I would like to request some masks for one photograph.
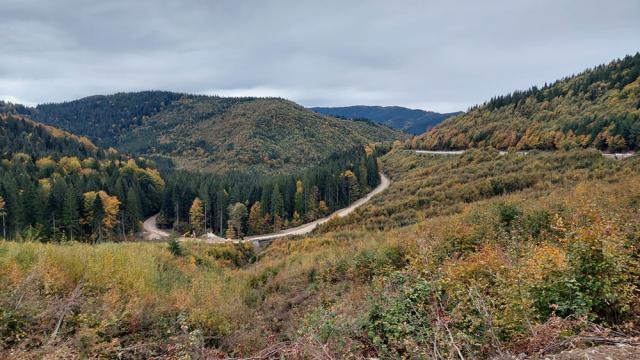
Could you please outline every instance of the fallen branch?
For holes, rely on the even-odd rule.
[[[72,311],[82,293],[81,286],[81,282],[79,282],[74,289],[69,295],[64,303],[58,313],[58,319],[55,327],[50,337],[48,342],[51,343],[54,341],[63,323],[65,317],[68,313]]]

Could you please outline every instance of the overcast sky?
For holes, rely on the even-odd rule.
[[[338,106],[358,104],[397,105],[440,111],[464,110],[493,96],[553,80],[640,50],[640,0],[401,1],[302,0],[272,1],[180,1],[0,0],[0,98],[28,104],[77,99],[88,95],[154,89],[206,94],[272,96],[289,98],[306,106]]]

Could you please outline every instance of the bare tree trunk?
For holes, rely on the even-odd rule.
[[[121,222],[122,238],[123,243],[126,239],[125,227],[125,223],[124,212],[121,212]]]
[[[219,231],[220,229],[220,234],[223,238],[224,237],[223,232],[223,215],[222,208],[223,206],[221,202],[220,211],[220,220],[219,224],[220,226]]]

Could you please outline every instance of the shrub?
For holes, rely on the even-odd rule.
[[[173,236],[168,240],[169,250],[173,255],[178,256],[184,256],[184,251],[177,237]]]
[[[497,205],[497,209],[501,223],[506,227],[510,227],[513,221],[517,219],[520,214],[520,212],[517,205],[509,203],[503,203]]]
[[[386,284],[381,295],[375,299],[368,313],[364,327],[368,337],[378,353],[384,357],[391,358],[409,357],[407,358],[423,357],[430,346],[432,333],[431,324],[433,320],[433,300],[432,287],[429,282],[419,276],[406,275],[399,272],[395,272],[385,279]]]

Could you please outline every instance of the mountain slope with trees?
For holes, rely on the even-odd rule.
[[[440,113],[396,106],[375,106],[355,105],[357,106],[337,107],[315,107],[310,109],[322,114],[350,119],[365,119],[416,135],[421,134],[440,123],[449,117],[458,115],[462,112]]]
[[[93,242],[120,239],[138,231],[143,217],[159,210],[164,182],[151,163],[141,158],[135,159],[123,155],[112,149],[104,150],[97,147],[89,140],[17,115],[0,114],[0,212],[2,216],[2,236],[7,239],[23,239],[47,241],[80,240]]]
[[[640,145],[640,53],[587,70],[580,74],[562,79],[541,88],[534,87],[525,91],[517,91],[507,95],[494,98],[482,105],[471,108],[467,113],[449,119],[409,143],[411,148],[442,149],[460,149],[489,146],[504,150],[513,147],[521,150],[536,149],[544,150],[594,147],[604,151],[617,152],[639,149]]]
[[[107,96],[94,96],[66,103],[40,105],[23,111],[33,118],[75,133],[87,136],[101,146],[113,146],[123,151],[146,156],[157,160],[159,165],[171,164],[180,169],[219,172],[284,173],[315,165],[332,154],[373,142],[390,141],[407,138],[403,134],[387,127],[364,121],[349,121],[317,114],[290,101],[273,98],[228,98],[179,94],[164,92],[142,92],[138,93],[124,93]]]

